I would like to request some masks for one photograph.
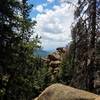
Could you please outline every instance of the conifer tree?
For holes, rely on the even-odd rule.
[[[75,13],[75,22],[76,20],[74,27],[73,25],[73,29],[74,31],[72,32],[74,45],[74,52],[75,52],[73,57],[74,72],[76,73],[73,77],[71,84],[72,84],[76,87],[89,90],[90,91],[94,92],[94,83],[96,71],[96,63],[95,65],[96,59],[95,61],[96,55],[96,44],[97,38],[96,40],[97,34],[97,32],[99,28],[97,30],[98,22],[100,21],[96,19],[100,18],[97,16],[98,12],[99,6],[98,7],[95,5],[99,5],[98,0],[78,0],[78,1]]]
[[[28,4],[27,0],[23,0],[21,3],[16,0],[6,0],[6,2],[3,0],[1,0],[0,3],[0,49],[0,84],[1,82],[0,89],[0,99],[3,100],[30,100],[31,97],[32,99],[33,91],[34,74],[35,66],[35,60],[33,54],[33,50],[37,48],[39,48],[38,47],[37,43],[39,42],[37,37],[32,39],[31,36],[33,32],[33,26],[34,26],[36,22],[34,21],[33,23],[29,18],[29,13],[32,6]]]

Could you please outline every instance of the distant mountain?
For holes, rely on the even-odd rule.
[[[39,49],[35,51],[34,54],[36,56],[44,57],[48,56],[48,54],[52,53],[50,51],[46,51],[41,49]]]

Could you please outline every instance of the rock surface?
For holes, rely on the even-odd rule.
[[[33,100],[100,100],[100,97],[97,95],[92,93],[77,89],[67,86],[60,84],[54,84],[52,85],[47,88],[35,99]]]
[[[45,63],[49,65],[49,71],[51,74],[51,81],[52,81],[56,80],[59,76],[60,71],[60,67],[61,63],[64,58],[65,54],[68,53],[68,48],[64,47],[60,47],[56,49],[56,51],[51,54],[48,55],[46,59],[42,59],[45,61],[43,62],[47,62]]]
[[[96,100],[100,100],[100,96],[95,99]]]

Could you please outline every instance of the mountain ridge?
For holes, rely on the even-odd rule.
[[[42,50],[44,49],[39,49],[33,52],[35,53],[32,53],[36,56],[45,57],[49,55],[52,51]]]

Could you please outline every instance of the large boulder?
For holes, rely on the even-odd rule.
[[[50,86],[43,91],[35,100],[99,100],[99,96],[95,94],[81,90],[77,89],[67,86],[60,84],[54,84]]]
[[[96,100],[100,100],[100,96],[95,99]]]

